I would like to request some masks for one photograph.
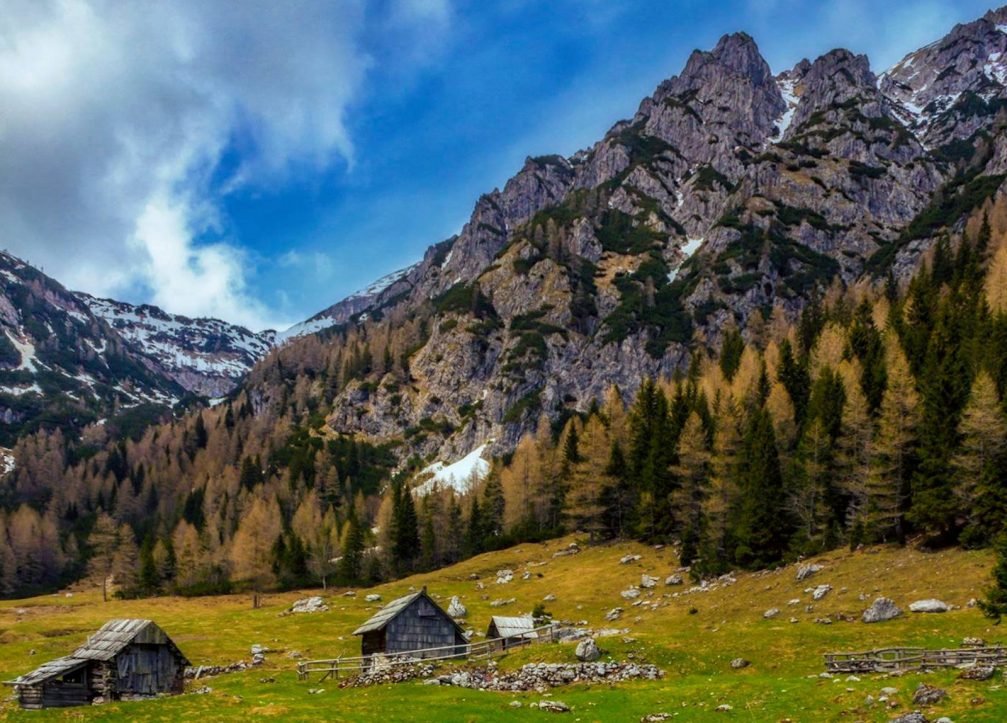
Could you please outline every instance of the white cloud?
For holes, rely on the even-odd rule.
[[[291,174],[353,160],[353,145],[344,121],[349,107],[358,98],[371,61],[362,45],[367,9],[362,0],[333,2],[207,2],[200,0],[124,3],[101,0],[7,0],[0,23],[0,245],[40,266],[66,285],[100,295],[140,298],[187,315],[214,315],[256,328],[285,323],[250,296],[245,281],[253,260],[228,233],[228,222],[220,213],[221,195],[234,189],[279,184]],[[402,4],[417,22],[447,22],[447,3],[415,0]]]

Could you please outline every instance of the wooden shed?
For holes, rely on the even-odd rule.
[[[535,629],[535,624],[531,615],[511,617],[503,616],[493,616],[487,630],[486,637],[492,648],[505,650],[511,647],[524,644],[539,637]]]
[[[418,653],[415,657],[432,658],[463,656],[467,653],[468,642],[461,627],[428,594],[425,587],[420,591],[397,599],[387,604],[352,634],[361,636],[361,649],[364,656],[379,654],[397,654],[434,648],[443,648],[439,650]]]
[[[11,682],[22,708],[46,708],[89,704],[99,696],[112,700],[135,696],[140,697],[166,693],[180,693],[183,689],[185,668],[190,662],[160,627],[150,620],[121,619],[107,622],[80,647],[68,656],[51,661]]]

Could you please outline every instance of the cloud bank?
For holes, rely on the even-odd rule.
[[[100,295],[140,298],[181,314],[216,316],[257,329],[284,323],[247,292],[248,265],[258,263],[229,234],[219,199],[231,190],[281,183],[288,174],[352,162],[353,146],[345,124],[346,113],[359,93],[371,61],[360,43],[367,8],[355,0],[335,2],[178,2],[111,3],[101,0],[8,0],[0,22],[0,246],[39,265],[68,286]],[[396,13],[406,19],[410,6],[424,18],[424,8],[437,8],[437,3],[405,3]]]

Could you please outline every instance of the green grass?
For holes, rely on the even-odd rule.
[[[954,671],[892,678],[874,675],[820,679],[823,652],[893,645],[956,646],[965,635],[1000,641],[999,631],[965,602],[981,593],[992,562],[988,553],[953,551],[928,554],[887,547],[822,555],[825,570],[804,583],[795,582],[793,566],[769,573],[739,575],[737,584],[707,592],[684,595],[685,587],[659,587],[642,598],[660,603],[656,610],[633,607],[618,595],[644,572],[664,577],[677,567],[673,553],[628,542],[587,548],[577,556],[553,558],[552,553],[569,543],[569,538],[544,544],[526,544],[478,557],[453,567],[375,588],[386,601],[424,584],[445,602],[458,594],[470,611],[467,625],[483,633],[491,615],[526,612],[549,592],[558,598],[546,608],[560,619],[587,622],[589,626],[629,628],[627,634],[598,640],[607,657],[657,663],[668,673],[662,681],[555,688],[550,695],[574,708],[563,720],[634,721],[653,712],[678,713],[674,720],[819,721],[884,721],[912,709],[911,692],[922,678],[949,690],[950,698],[927,712],[931,720],[945,714],[956,720],[1003,720],[1007,714],[1007,697],[999,676],[986,683],[957,681]],[[93,590],[0,603],[0,674],[6,680],[71,650],[109,617],[150,617],[162,625],[196,664],[223,664],[249,657],[249,647],[256,642],[277,650],[260,669],[196,682],[214,688],[212,693],[73,709],[22,712],[10,700],[0,707],[0,718],[18,720],[234,720],[272,717],[278,720],[444,721],[543,720],[551,715],[531,708],[510,709],[512,699],[527,703],[543,699],[541,694],[511,694],[425,686],[418,682],[341,691],[332,681],[299,683],[287,651],[296,650],[311,658],[358,654],[358,642],[350,633],[379,606],[329,590],[325,595],[331,611],[311,615],[278,617],[300,593],[269,595],[263,608],[252,611],[250,595],[103,602]],[[867,604],[858,600],[858,594],[891,596],[904,610],[915,598],[936,597],[962,608],[942,615],[911,615],[874,626],[858,622],[813,623],[816,617],[858,616]],[[531,661],[574,661],[572,644],[525,648],[502,659],[501,668],[514,668]],[[888,685],[899,689],[896,709],[866,705],[864,700]],[[834,590],[807,613],[810,596],[803,589],[821,583],[830,583]],[[511,584],[496,586],[494,572],[506,566],[519,573]],[[604,623],[603,614],[616,605],[626,609],[620,621]],[[731,670],[729,660],[741,656],[753,663],[746,670]],[[638,563],[619,565],[619,558],[630,551],[644,556]],[[516,596],[516,604],[493,610],[490,601]],[[782,609],[779,617],[764,621],[761,613],[772,606]],[[729,714],[713,713],[724,702],[734,707]],[[467,578],[478,573],[485,589]],[[529,581],[519,579],[526,568],[534,574]]]

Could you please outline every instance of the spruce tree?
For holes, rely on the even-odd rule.
[[[742,455],[744,461],[740,471],[740,490],[741,498],[736,527],[736,560],[741,565],[754,568],[764,567],[781,560],[788,545],[789,524],[785,514],[785,496],[774,430],[769,413],[761,406],[750,416],[743,442]]]
[[[993,583],[987,591],[983,600],[979,601],[979,607],[987,617],[999,624],[1003,615],[1007,614],[1007,533],[1000,533],[996,543],[996,563],[992,572]]]

